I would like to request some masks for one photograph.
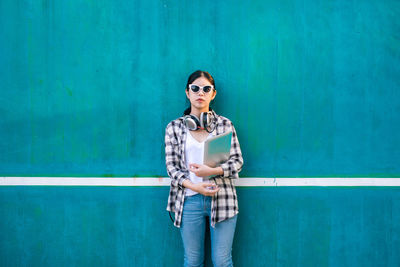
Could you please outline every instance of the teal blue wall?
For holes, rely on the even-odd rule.
[[[188,74],[197,69],[208,70],[215,78],[218,91],[214,107],[217,112],[230,118],[237,127],[245,161],[242,176],[255,177],[312,177],[348,177],[400,177],[400,171],[400,34],[400,2],[394,1],[189,1],[4,1],[0,2],[0,56],[1,60],[0,79],[1,96],[0,171],[3,176],[165,176],[163,137],[166,124],[180,115],[188,104],[184,92]]]
[[[189,103],[185,98],[184,89],[188,75],[198,69],[208,70],[215,78],[218,93],[213,106],[218,113],[231,119],[236,126],[245,162],[240,177],[400,177],[400,2],[392,0],[336,1],[210,1],[31,1],[1,0],[0,5],[0,176],[94,176],[98,177],[167,176],[164,161],[164,128],[169,121],[181,115]],[[162,262],[165,266],[175,266],[183,258],[179,231],[173,227],[165,210],[169,187],[4,187],[0,189],[0,266],[72,266],[134,266],[151,266]],[[399,188],[282,187],[238,188],[240,213],[234,247],[234,259],[238,266],[400,266]]]
[[[180,266],[183,261],[183,250],[179,230],[173,226],[165,210],[165,197],[168,193],[168,187],[69,187],[21,186],[17,187],[0,187],[0,266]],[[348,187],[287,187],[247,188],[239,187],[238,194],[240,210],[233,247],[233,260],[236,266],[305,266],[358,266],[367,267],[386,266],[394,267],[400,265],[400,223],[400,188]],[[208,247],[207,262],[210,263],[210,248]]]

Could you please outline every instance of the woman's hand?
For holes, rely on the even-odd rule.
[[[206,182],[202,182],[194,184],[193,184],[191,189],[203,195],[208,196],[212,196],[216,194],[220,189],[217,184]]]
[[[200,164],[193,163],[189,164],[189,170],[195,174],[196,176],[201,177],[214,175],[223,174],[223,171],[221,167],[219,167],[213,168],[206,165]]]
[[[189,170],[199,177],[200,177],[223,174],[223,169],[220,167],[213,168],[206,165],[200,164],[192,163],[190,164],[189,165]],[[195,184],[191,184],[192,190],[206,196],[212,196],[216,194],[220,189],[216,184],[208,182],[202,182]]]

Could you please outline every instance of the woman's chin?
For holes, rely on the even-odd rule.
[[[193,104],[192,104],[195,108],[200,109],[202,109],[208,106],[208,104],[204,102],[197,102]]]

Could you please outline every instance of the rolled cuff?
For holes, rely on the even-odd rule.
[[[178,181],[178,186],[183,189],[184,188],[183,184],[184,180],[189,179],[187,178],[186,178],[184,173],[183,172],[180,176],[179,174]]]
[[[220,164],[220,166],[223,170],[223,177],[229,177],[230,175],[231,169],[230,171],[230,166],[228,162]]]

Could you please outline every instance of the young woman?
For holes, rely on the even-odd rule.
[[[208,72],[197,70],[189,76],[186,87],[186,95],[192,105],[184,111],[184,115],[170,122],[167,126],[165,132],[165,155],[167,171],[171,181],[167,210],[175,213],[174,225],[180,229],[184,250],[184,266],[204,266],[204,242],[206,217],[210,222],[211,247],[212,259],[214,266],[233,266],[231,253],[238,212],[238,204],[236,191],[233,180],[239,178],[238,173],[242,170],[243,160],[239,143],[234,126],[230,120],[217,114],[210,107],[210,101],[216,97],[215,81]],[[230,158],[217,167],[213,168],[203,164],[204,141],[212,136],[219,135],[228,131],[232,131]],[[202,177],[212,176],[208,180]]]

